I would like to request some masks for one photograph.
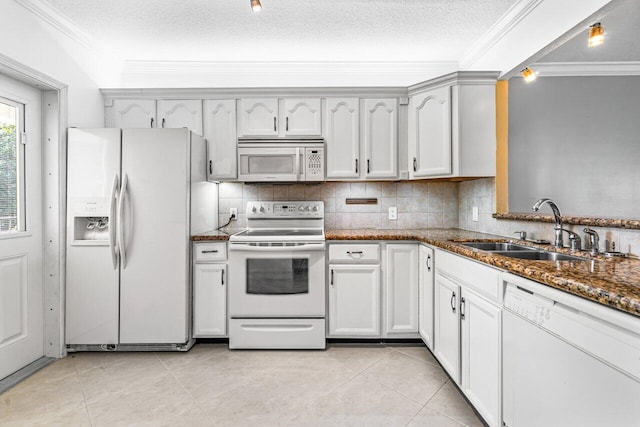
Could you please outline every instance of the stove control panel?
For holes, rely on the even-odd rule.
[[[322,201],[250,201],[247,204],[246,214],[247,212],[247,218],[323,218],[324,214],[324,205]]]

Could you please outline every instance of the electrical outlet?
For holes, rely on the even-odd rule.
[[[475,207],[472,207],[472,219],[474,222],[478,222],[479,220],[479,209],[477,206],[473,206]]]
[[[236,219],[237,219],[238,215],[237,210],[237,208],[230,208],[230,217]]]
[[[391,220],[397,220],[397,207],[389,207],[388,212],[388,219]]]

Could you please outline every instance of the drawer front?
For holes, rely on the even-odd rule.
[[[380,246],[377,244],[333,244],[329,246],[329,261],[333,262],[366,263],[377,263],[380,259]]]
[[[467,258],[447,252],[438,250],[435,256],[435,267],[437,272],[465,286],[478,292],[496,302],[500,303],[502,295],[500,288],[500,270],[495,269]]]
[[[218,261],[222,261],[227,259],[226,247],[226,243],[222,242],[218,242],[216,243],[198,243],[194,244],[194,258],[196,262]]]

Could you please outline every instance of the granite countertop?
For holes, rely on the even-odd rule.
[[[589,258],[589,261],[543,261],[512,258],[463,246],[458,243],[471,240],[498,241],[508,241],[515,240],[499,236],[456,229],[381,230],[375,229],[341,230],[325,230],[326,240],[360,240],[419,241],[478,261],[532,280],[617,309],[640,317],[640,260],[633,258],[609,258],[602,256],[591,257],[587,252],[571,252],[567,249],[559,249],[556,251]],[[213,232],[192,237],[192,241],[228,240],[230,234],[242,230],[230,230],[226,232]],[[551,251],[555,248],[545,245],[537,245],[529,242],[517,241],[517,243]]]
[[[213,230],[200,234],[191,236],[191,241],[228,241],[230,236],[231,235],[244,230],[242,227],[237,229],[227,229],[224,231],[217,230]]]

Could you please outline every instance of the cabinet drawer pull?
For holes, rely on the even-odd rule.
[[[358,159],[355,159],[355,173],[358,174]]]
[[[273,122],[274,131],[277,131],[276,122],[276,118],[274,115]]]
[[[460,317],[464,320],[465,318],[465,299],[463,296],[461,299]]]
[[[346,253],[350,255],[362,255],[363,253],[363,251],[347,251]]]
[[[429,255],[428,254],[426,263],[427,267],[427,271],[431,272],[431,255]]]
[[[204,250],[202,251],[203,255],[205,253],[216,253],[219,251],[217,250]]]
[[[454,292],[453,291],[452,296],[450,301],[451,305],[452,311],[454,314],[456,311],[455,303],[456,293]]]

